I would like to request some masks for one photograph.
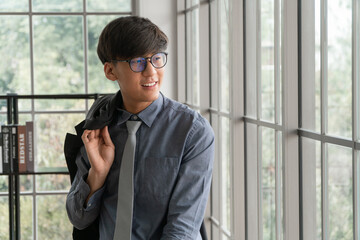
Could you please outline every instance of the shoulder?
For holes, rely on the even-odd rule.
[[[170,120],[174,120],[180,124],[182,128],[189,125],[189,133],[188,137],[190,138],[196,133],[206,136],[212,139],[214,138],[214,133],[212,128],[210,124],[207,119],[202,116],[201,114],[184,104],[178,102],[174,100],[164,97],[164,109],[163,113],[169,116]]]

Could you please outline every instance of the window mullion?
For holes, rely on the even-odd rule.
[[[256,89],[257,105],[257,118],[259,121],[262,117],[262,107],[261,86],[261,26],[261,0],[257,0],[256,9],[256,60],[256,73],[257,71],[256,79],[256,83],[257,91]]]
[[[353,0],[352,19],[352,137],[354,142],[359,139],[359,83],[360,85],[359,78],[359,30],[360,32],[359,26],[360,26],[359,22],[360,6],[359,1]],[[353,162],[353,202],[353,228],[354,240],[360,240],[360,225],[359,221],[360,217],[360,208],[359,204],[360,199],[359,194],[359,173],[360,175],[359,166],[359,151],[353,150],[352,158]]]
[[[257,126],[257,163],[258,167],[257,171],[258,181],[258,208],[258,239],[263,239],[263,211],[262,204],[263,206],[262,195],[262,146],[262,126]]]
[[[327,98],[328,100],[327,91],[327,60],[328,62],[327,53],[327,31],[328,27],[327,10],[327,0],[321,0],[321,134],[325,135],[328,131],[327,126],[328,119],[327,114]],[[322,208],[322,239],[327,240],[328,238],[329,215],[328,200],[328,177],[327,154],[327,148],[326,143],[322,142],[321,145],[321,184],[322,192],[321,196]]]

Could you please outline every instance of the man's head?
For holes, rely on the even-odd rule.
[[[152,53],[162,52],[166,50],[168,41],[167,36],[153,23],[149,19],[133,16],[125,17],[118,18],[110,22],[103,30],[100,36],[97,51],[99,58],[103,64],[112,60],[119,59],[130,59],[134,57],[143,56]]]
[[[164,74],[164,69],[167,59],[167,53],[162,53],[167,49],[168,38],[159,28],[148,19],[133,16],[115,19],[106,26],[100,35],[97,52],[100,59],[104,65],[105,76],[112,81],[117,81],[122,93],[124,108],[131,113],[137,113],[143,110],[158,98],[161,84]]]

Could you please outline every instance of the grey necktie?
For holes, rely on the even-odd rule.
[[[133,203],[133,173],[136,142],[136,133],[141,124],[141,121],[127,121],[126,123],[128,130],[128,137],[125,146],[123,154],[119,177],[118,196],[117,209],[115,231],[114,236],[114,240],[131,240],[132,225]]]

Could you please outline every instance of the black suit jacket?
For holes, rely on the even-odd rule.
[[[122,100],[121,92],[119,90],[116,94],[112,95],[107,95],[96,100],[90,109],[87,115],[85,120],[75,126],[76,135],[71,134],[67,133],[64,144],[64,152],[67,165],[70,175],[71,184],[72,183],[77,172],[76,157],[78,152],[83,145],[81,137],[83,133],[84,129],[100,129],[110,124],[113,118],[113,114],[117,105],[121,104]],[[82,230],[80,230],[74,227],[73,230],[73,239],[78,240],[99,240],[99,218],[97,218],[90,226]],[[206,229],[203,221],[200,230],[201,235],[203,240],[207,240]]]

